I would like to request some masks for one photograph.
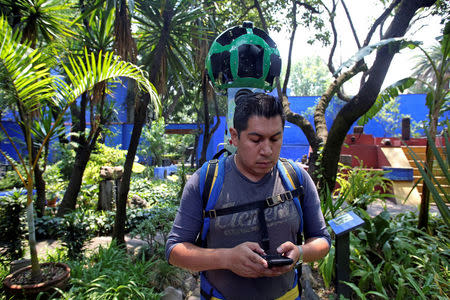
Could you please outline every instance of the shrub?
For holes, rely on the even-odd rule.
[[[83,185],[81,186],[77,201],[78,206],[83,209],[88,209],[95,210],[97,207],[99,191],[99,184],[95,184],[89,185],[91,184],[87,185]],[[115,204],[115,201],[113,201],[113,204]]]
[[[62,199],[68,183],[67,178],[66,180],[62,173],[63,172],[60,168],[60,162],[50,165],[48,165],[46,170],[43,176],[46,183],[47,199],[51,199],[55,197]]]
[[[0,282],[3,282],[7,275],[8,276],[10,274],[9,269],[10,268],[6,265],[8,264],[0,263]],[[1,288],[0,291],[0,299],[7,299],[5,293],[4,289]]]
[[[164,248],[169,233],[176,214],[177,207],[169,202],[162,202],[150,209],[143,220],[137,222],[137,217],[133,221],[135,227],[131,230],[130,235],[132,237],[138,237],[146,242],[148,247],[152,252],[153,254],[157,253],[160,247]]]
[[[20,259],[23,255],[26,230],[25,214],[26,200],[26,196],[21,195],[22,189],[18,190],[14,190],[11,196],[5,196],[0,198],[0,255],[1,253],[0,260],[4,261]]]
[[[148,178],[135,178],[130,185],[130,191],[129,195],[130,199],[133,195],[137,195],[143,199],[147,201],[150,206],[165,201],[179,202],[178,194],[180,183],[167,180],[153,180],[149,181]]]
[[[116,148],[106,146],[106,145],[99,143],[97,145],[97,149],[94,150],[91,155],[84,174],[83,176],[83,180],[87,185],[91,185],[98,184],[100,180],[100,168],[103,166],[121,166],[124,164],[127,150],[119,150],[119,146],[114,147]]]
[[[394,195],[383,192],[388,190],[391,185],[392,181],[384,176],[387,172],[382,170],[370,169],[364,168],[362,160],[359,167],[346,166],[339,163],[340,169],[337,179],[337,183],[341,187],[337,189],[336,193],[345,195],[348,204],[354,207],[359,207],[364,209],[373,202],[379,199],[384,199],[392,197]]]
[[[60,229],[63,219],[61,218],[49,215],[43,215],[45,216],[35,218],[35,228],[36,238],[39,239],[57,239],[59,238],[61,233]]]
[[[144,127],[142,131],[142,141],[139,146],[137,150],[138,155],[142,157],[148,164],[150,157],[154,157],[155,161],[153,163],[159,166],[163,165],[162,164],[162,156],[166,149],[166,142],[165,127],[164,118],[160,118],[151,123],[150,127]]]
[[[52,155],[51,160],[56,163],[52,164],[58,169],[61,176],[63,180],[69,180],[72,173],[73,168],[75,160],[75,155],[74,147],[76,147],[76,143],[70,143],[66,144],[58,142],[55,142],[52,146]],[[49,171],[48,169],[46,173]]]
[[[15,170],[10,170],[5,173],[5,174],[0,180],[0,190],[9,190],[15,188],[22,188],[23,184],[19,176]],[[21,173],[23,174],[24,171],[22,166],[19,165],[17,166]]]
[[[65,215],[61,223],[60,230],[60,235],[63,245],[67,248],[68,252],[67,254],[69,259],[75,260],[81,258],[83,253],[83,249],[85,242],[89,240],[92,234],[92,233],[89,229],[90,225],[85,215],[85,211],[81,210],[77,210],[79,211],[74,211]]]
[[[112,242],[108,248],[100,247],[98,252],[81,261],[74,261],[68,262],[71,268],[71,289],[63,294],[63,299],[70,299],[74,298],[85,299],[159,299],[161,295],[155,291],[155,288],[150,284],[149,277],[154,271],[154,262],[141,259],[134,260]]]
[[[347,284],[363,299],[368,295],[374,295],[386,299],[444,299],[450,292],[450,287],[448,283],[450,260],[450,254],[448,246],[450,242],[450,230],[443,222],[442,218],[436,218],[431,221],[430,227],[434,232],[433,236],[417,229],[417,217],[414,213],[400,214],[392,218],[386,210],[373,219],[362,209],[360,213],[365,221],[364,226],[351,235],[351,282]]]

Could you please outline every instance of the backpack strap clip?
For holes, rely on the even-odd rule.
[[[270,197],[265,200],[266,202],[267,207],[272,207],[285,202],[288,201],[292,200],[296,197],[301,196],[303,192],[303,188],[302,186],[292,191],[289,190],[284,193],[276,195]]]
[[[279,195],[275,195],[266,199],[267,207],[272,207],[284,202],[284,199],[278,194]]]
[[[203,213],[203,218],[207,218],[205,217],[212,218],[216,218],[217,216],[216,210],[214,209],[207,211],[204,210]]]

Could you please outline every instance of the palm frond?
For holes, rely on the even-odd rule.
[[[112,52],[108,52],[104,54],[100,52],[97,57],[92,53],[89,54],[86,49],[84,59],[69,57],[69,64],[64,64],[63,67],[68,77],[70,84],[70,88],[61,83],[61,87],[59,90],[61,97],[67,99],[68,103],[71,103],[81,96],[82,93],[93,88],[96,83],[102,82],[121,77],[125,77],[134,79],[139,83],[140,87],[150,94],[152,103],[158,114],[160,111],[160,100],[153,85],[149,81],[143,71],[139,68],[128,62],[121,61],[119,57],[114,56]]]
[[[0,18],[0,37],[1,41],[0,52],[0,59],[1,69],[3,73],[1,77],[9,78],[9,82],[2,86],[11,96],[4,99],[16,102],[7,104],[17,104],[22,109],[24,114],[30,116],[39,108],[40,103],[46,102],[53,97],[54,91],[51,86],[52,81],[49,70],[43,65],[37,63],[40,55],[39,51],[30,49],[28,46],[20,43],[18,35],[14,33],[4,18]]]

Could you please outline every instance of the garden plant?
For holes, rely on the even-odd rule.
[[[2,42],[0,50],[0,62],[2,66],[1,74],[4,79],[2,88],[8,92],[8,96],[2,97],[1,108],[16,107],[20,112],[21,119],[20,123],[23,130],[26,143],[28,157],[23,157],[19,150],[4,128],[2,130],[16,150],[20,162],[15,162],[6,154],[2,153],[18,174],[27,190],[27,201],[26,205],[29,241],[32,265],[31,282],[39,282],[43,279],[37,256],[34,224],[33,201],[33,172],[38,164],[41,152],[51,137],[56,127],[60,125],[66,110],[81,94],[90,89],[97,83],[105,81],[122,76],[128,76],[141,82],[148,92],[152,93],[152,97],[156,97],[153,87],[144,76],[140,69],[130,64],[121,61],[109,53],[96,57],[86,52],[84,60],[69,59],[71,65],[62,65],[70,80],[70,84],[51,74],[48,66],[40,58],[40,51],[31,48],[26,44],[21,43],[21,37],[18,32],[14,32],[3,17],[0,20],[0,34]],[[33,135],[32,128],[42,112],[41,107],[44,104],[60,107],[61,111],[54,123],[38,148],[37,154],[33,152]],[[21,164],[26,173],[21,173],[16,164]]]
[[[393,215],[386,211],[375,217],[369,216],[366,210],[375,201],[392,197],[385,191],[389,183],[381,172],[359,168],[342,167],[338,163],[340,150],[346,134],[358,118],[383,106],[386,100],[399,96],[412,81],[402,82],[379,95],[391,61],[402,47],[417,47],[421,45],[401,38],[413,27],[413,20],[425,11],[448,19],[448,3],[438,0],[382,1],[384,11],[378,16],[372,15],[374,21],[361,44],[358,35],[361,28],[354,29],[344,1],[214,1],[214,5],[203,5],[194,1],[112,0],[102,1],[0,0],[0,8],[4,16],[0,21],[0,112],[13,111],[25,138],[21,142],[3,134],[1,138],[16,146],[18,158],[5,157],[15,167],[0,180],[0,189],[25,188],[26,194],[17,190],[6,200],[1,199],[0,216],[1,256],[0,281],[9,274],[8,262],[26,254],[31,256],[34,276],[39,275],[39,261],[66,262],[71,268],[71,281],[68,290],[56,290],[49,298],[68,299],[158,299],[167,286],[183,287],[187,274],[165,262],[163,246],[180,200],[186,177],[194,171],[183,168],[175,180],[153,180],[153,167],[147,165],[141,173],[132,172],[136,153],[140,157],[158,156],[156,161],[183,156],[185,147],[197,147],[201,123],[205,131],[203,152],[205,154],[213,119],[208,111],[218,103],[204,75],[204,62],[209,45],[216,33],[236,24],[235,20],[248,19],[268,32],[286,25],[292,34],[284,86],[278,88],[278,95],[283,99],[288,121],[299,126],[305,133],[313,151],[309,167],[320,187],[322,208],[327,221],[352,209],[365,220],[365,225],[350,235],[352,274],[348,285],[353,290],[353,299],[447,299],[449,294],[449,229],[448,194],[440,193],[428,161],[424,163],[415,158],[422,177],[440,211],[439,215],[430,214],[424,201],[422,222],[410,212]],[[314,107],[314,125],[290,110],[287,94],[294,37],[298,25],[304,26],[315,40],[331,47],[327,66],[333,79]],[[115,106],[108,104],[95,106],[96,99],[105,98],[110,86],[106,81],[118,77],[133,77],[138,83],[127,81],[126,123],[134,123],[127,152],[102,144],[115,132],[105,125],[114,120]],[[441,60],[432,58],[428,51],[424,51],[427,63],[439,81],[426,82],[432,129],[438,113],[448,112],[448,68],[449,40],[447,23],[446,34],[440,41]],[[125,177],[121,184],[118,206],[111,211],[95,211],[98,194],[99,168],[105,164],[124,165]],[[343,5],[359,51],[345,66],[349,69],[335,68],[338,41],[346,42],[336,21]],[[73,200],[59,216],[55,215],[62,201],[45,208],[32,199],[32,190],[42,183],[36,174],[42,171],[49,200],[63,198],[71,176],[76,178],[81,190],[72,194]],[[199,131],[179,139],[162,135],[165,124],[173,122],[197,122]],[[334,277],[334,247],[317,267],[330,290]],[[66,136],[62,124],[69,111],[75,124],[89,114],[91,123],[101,125],[90,130],[86,125],[71,129],[72,135]],[[63,246],[38,258],[34,244],[41,239],[56,239]],[[446,136],[446,157],[433,151],[434,134],[432,130],[429,146],[448,181],[449,143]],[[110,246],[91,251],[85,247],[92,237],[113,235],[113,241]],[[124,251],[124,233],[148,244],[135,254]],[[354,96],[345,95],[343,85],[357,73],[363,73],[359,89]],[[73,176],[77,153],[83,153],[84,149],[92,151],[80,176]],[[333,95],[344,99],[333,113],[334,124],[326,124],[325,111],[330,111]],[[147,122],[158,117],[147,112],[161,105],[163,119]],[[147,73],[116,58],[113,51],[124,60],[142,64]],[[29,251],[23,247],[27,216]],[[143,207],[135,207],[130,201],[133,197],[143,199]],[[81,94],[84,105],[69,107]],[[53,161],[47,157],[46,146],[53,148]],[[162,100],[158,101],[154,89],[147,79],[156,86]],[[379,42],[375,33],[379,28],[384,40]],[[375,60],[367,59],[368,52],[376,52]],[[428,223],[424,231],[416,229],[420,223]],[[143,86],[147,93],[138,92],[136,86]],[[5,291],[0,290],[0,299],[6,299]],[[341,187],[337,190],[333,189],[336,180]],[[282,21],[276,20],[282,10]],[[67,4],[76,4],[72,11]]]

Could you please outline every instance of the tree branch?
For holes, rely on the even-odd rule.
[[[363,44],[363,47],[367,46],[370,42],[375,31],[378,26],[380,27],[380,41],[382,38],[382,30],[384,23],[393,10],[398,6],[401,1],[402,0],[394,0],[386,10],[376,19],[374,23],[371,27],[369,31]],[[360,82],[360,86],[361,86],[365,83],[367,76],[367,72],[364,72],[361,78]]]
[[[245,7],[245,12],[242,13],[242,14],[237,21],[237,24],[239,24],[248,19],[247,14],[248,16],[249,11],[250,11],[255,8],[257,7],[253,6],[255,5],[248,7],[243,6]]]
[[[301,6],[305,7],[308,10],[312,12],[310,13],[317,13],[318,15],[319,11],[309,4],[304,2],[296,1],[295,0],[295,4]]]
[[[388,70],[391,62],[398,49],[392,49],[392,47],[387,45],[378,49],[374,63],[368,73],[368,79],[361,88],[357,95],[339,111],[331,128],[324,148],[323,155],[324,179],[329,187],[334,187],[341,146],[349,129],[356,120],[370,109],[377,97]],[[390,25],[385,34],[384,38],[401,37],[405,34],[411,20],[420,8],[433,5],[436,0],[409,0],[407,1],[402,1]]]
[[[317,136],[323,141],[327,140],[328,135],[328,131],[325,118],[325,112],[332,98],[344,83],[353,77],[360,72],[367,69],[367,67],[363,61],[359,61],[349,70],[339,75],[328,88],[326,92],[322,95],[316,107],[314,115],[314,120]]]
[[[289,50],[288,57],[289,57],[286,69],[285,78],[283,86],[282,93],[284,95],[286,95],[287,91],[287,87],[290,75],[291,66],[291,62],[292,52],[294,41],[296,30],[298,25],[296,19],[296,15],[297,11],[296,6],[297,6],[296,1],[293,1],[292,14],[292,30],[290,40]]]
[[[257,9],[259,17],[262,24],[263,30],[266,32],[268,32],[267,24],[263,15],[263,13],[260,5],[258,0],[254,0],[254,7]]]
[[[282,93],[284,95],[286,95],[287,90],[287,86],[289,81],[291,66],[292,59],[292,53],[295,36],[298,25],[296,18],[297,10],[297,5],[302,6],[311,11],[311,13],[319,13],[319,11],[310,5],[309,4],[294,0],[292,3],[293,4],[292,9],[292,30],[290,40],[289,52],[288,57],[288,61],[286,69],[285,78],[283,86]]]
[[[328,68],[332,74],[335,74],[335,69],[333,63],[333,58],[334,54],[337,44],[337,32],[334,20],[334,18],[336,10],[336,4],[335,0],[332,1],[333,7],[331,11],[324,5],[324,7],[327,11],[330,18],[330,24],[332,29],[333,35],[333,43],[330,52],[328,60],[328,65],[327,63]],[[337,77],[337,75],[334,76]]]
[[[177,93],[177,94],[173,96],[173,98],[172,102],[167,109],[163,116],[166,121],[168,118],[173,112],[180,99],[182,94],[181,93]]]
[[[352,19],[349,12],[344,0],[341,0],[341,2],[342,4],[347,17],[347,19],[351,28],[355,41],[357,45],[358,49],[361,49],[361,46],[355,29],[353,24]]]
[[[306,118],[299,114],[294,112],[290,108],[290,104],[287,96],[283,96],[282,98],[283,110],[285,114],[287,121],[298,126],[302,130],[306,137],[312,149],[318,149],[319,141],[315,133],[314,128],[310,122]]]
[[[337,92],[337,97],[341,100],[345,102],[350,102],[352,98],[352,96],[350,96],[344,93],[344,91],[340,88]]]
[[[383,24],[394,9],[394,8],[398,6],[401,1],[402,0],[394,0],[388,8],[376,19],[374,23],[371,27],[369,31],[363,44],[363,48],[369,44],[372,37],[377,27],[382,25]]]

